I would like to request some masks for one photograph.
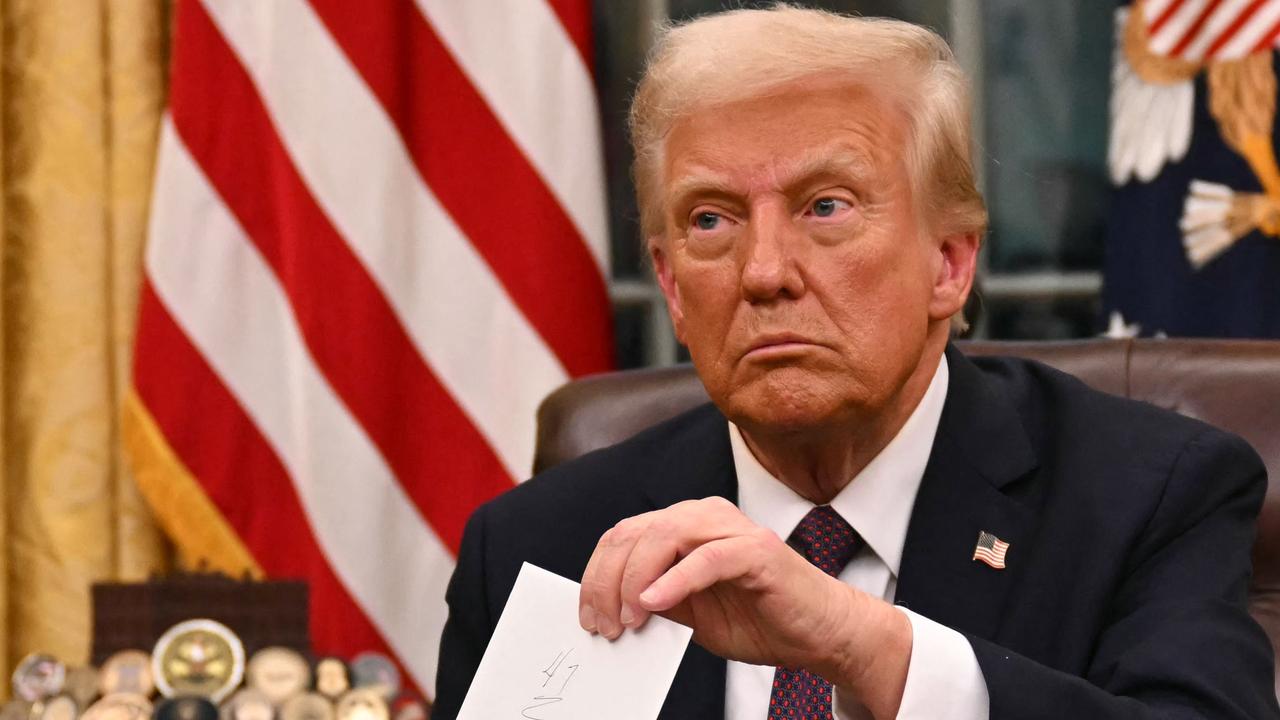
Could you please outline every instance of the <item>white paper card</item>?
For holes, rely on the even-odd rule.
[[[521,570],[460,711],[459,720],[655,720],[660,710],[693,632],[688,628],[655,615],[639,631],[627,630],[614,642],[581,629],[578,617],[579,584],[525,562]]]

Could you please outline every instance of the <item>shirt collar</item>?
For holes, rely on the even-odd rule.
[[[932,448],[946,396],[949,377],[947,361],[944,354],[923,397],[896,436],[829,504],[845,518],[897,578],[907,529],[914,503]],[[814,505],[771,475],[752,454],[736,425],[729,422],[729,433],[739,492],[739,508],[754,522],[773,531],[785,540]]]

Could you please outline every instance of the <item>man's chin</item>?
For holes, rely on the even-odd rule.
[[[848,387],[836,387],[826,374],[791,368],[776,369],[747,378],[729,387],[718,404],[729,419],[740,426],[772,433],[800,432],[830,426],[839,422],[842,411],[848,408]]]

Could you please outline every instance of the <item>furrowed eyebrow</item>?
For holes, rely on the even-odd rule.
[[[849,176],[858,181],[864,181],[874,176],[874,165],[864,154],[846,149],[838,149],[826,151],[816,152],[787,169],[783,174],[783,187],[789,190],[805,185],[820,177],[833,176]]]
[[[696,196],[713,196],[730,197],[736,194],[728,178],[717,173],[708,172],[704,174],[695,172],[684,176],[672,182],[667,194],[668,200],[668,207],[675,207],[686,202],[688,198]]]

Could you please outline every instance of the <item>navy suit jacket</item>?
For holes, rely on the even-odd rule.
[[[1266,481],[1262,462],[1244,440],[1192,419],[1090,389],[1074,378],[1032,361],[967,357],[948,347],[950,382],[940,424],[909,524],[894,601],[968,636],[989,688],[992,718],[1280,718],[1273,687],[1273,656],[1267,637],[1246,611],[1251,548]],[[578,580],[600,536],[620,520],[689,499],[720,495],[736,502],[736,483],[725,417],[708,404],[645,431],[629,440],[551,469],[478,509],[468,524],[447,596],[451,613],[442,640],[434,719],[455,717],[523,561]],[[689,647],[660,716],[663,720],[717,719],[724,717],[725,662],[694,644]],[[978,533],[985,530],[1009,543],[1004,571],[971,560]]]

